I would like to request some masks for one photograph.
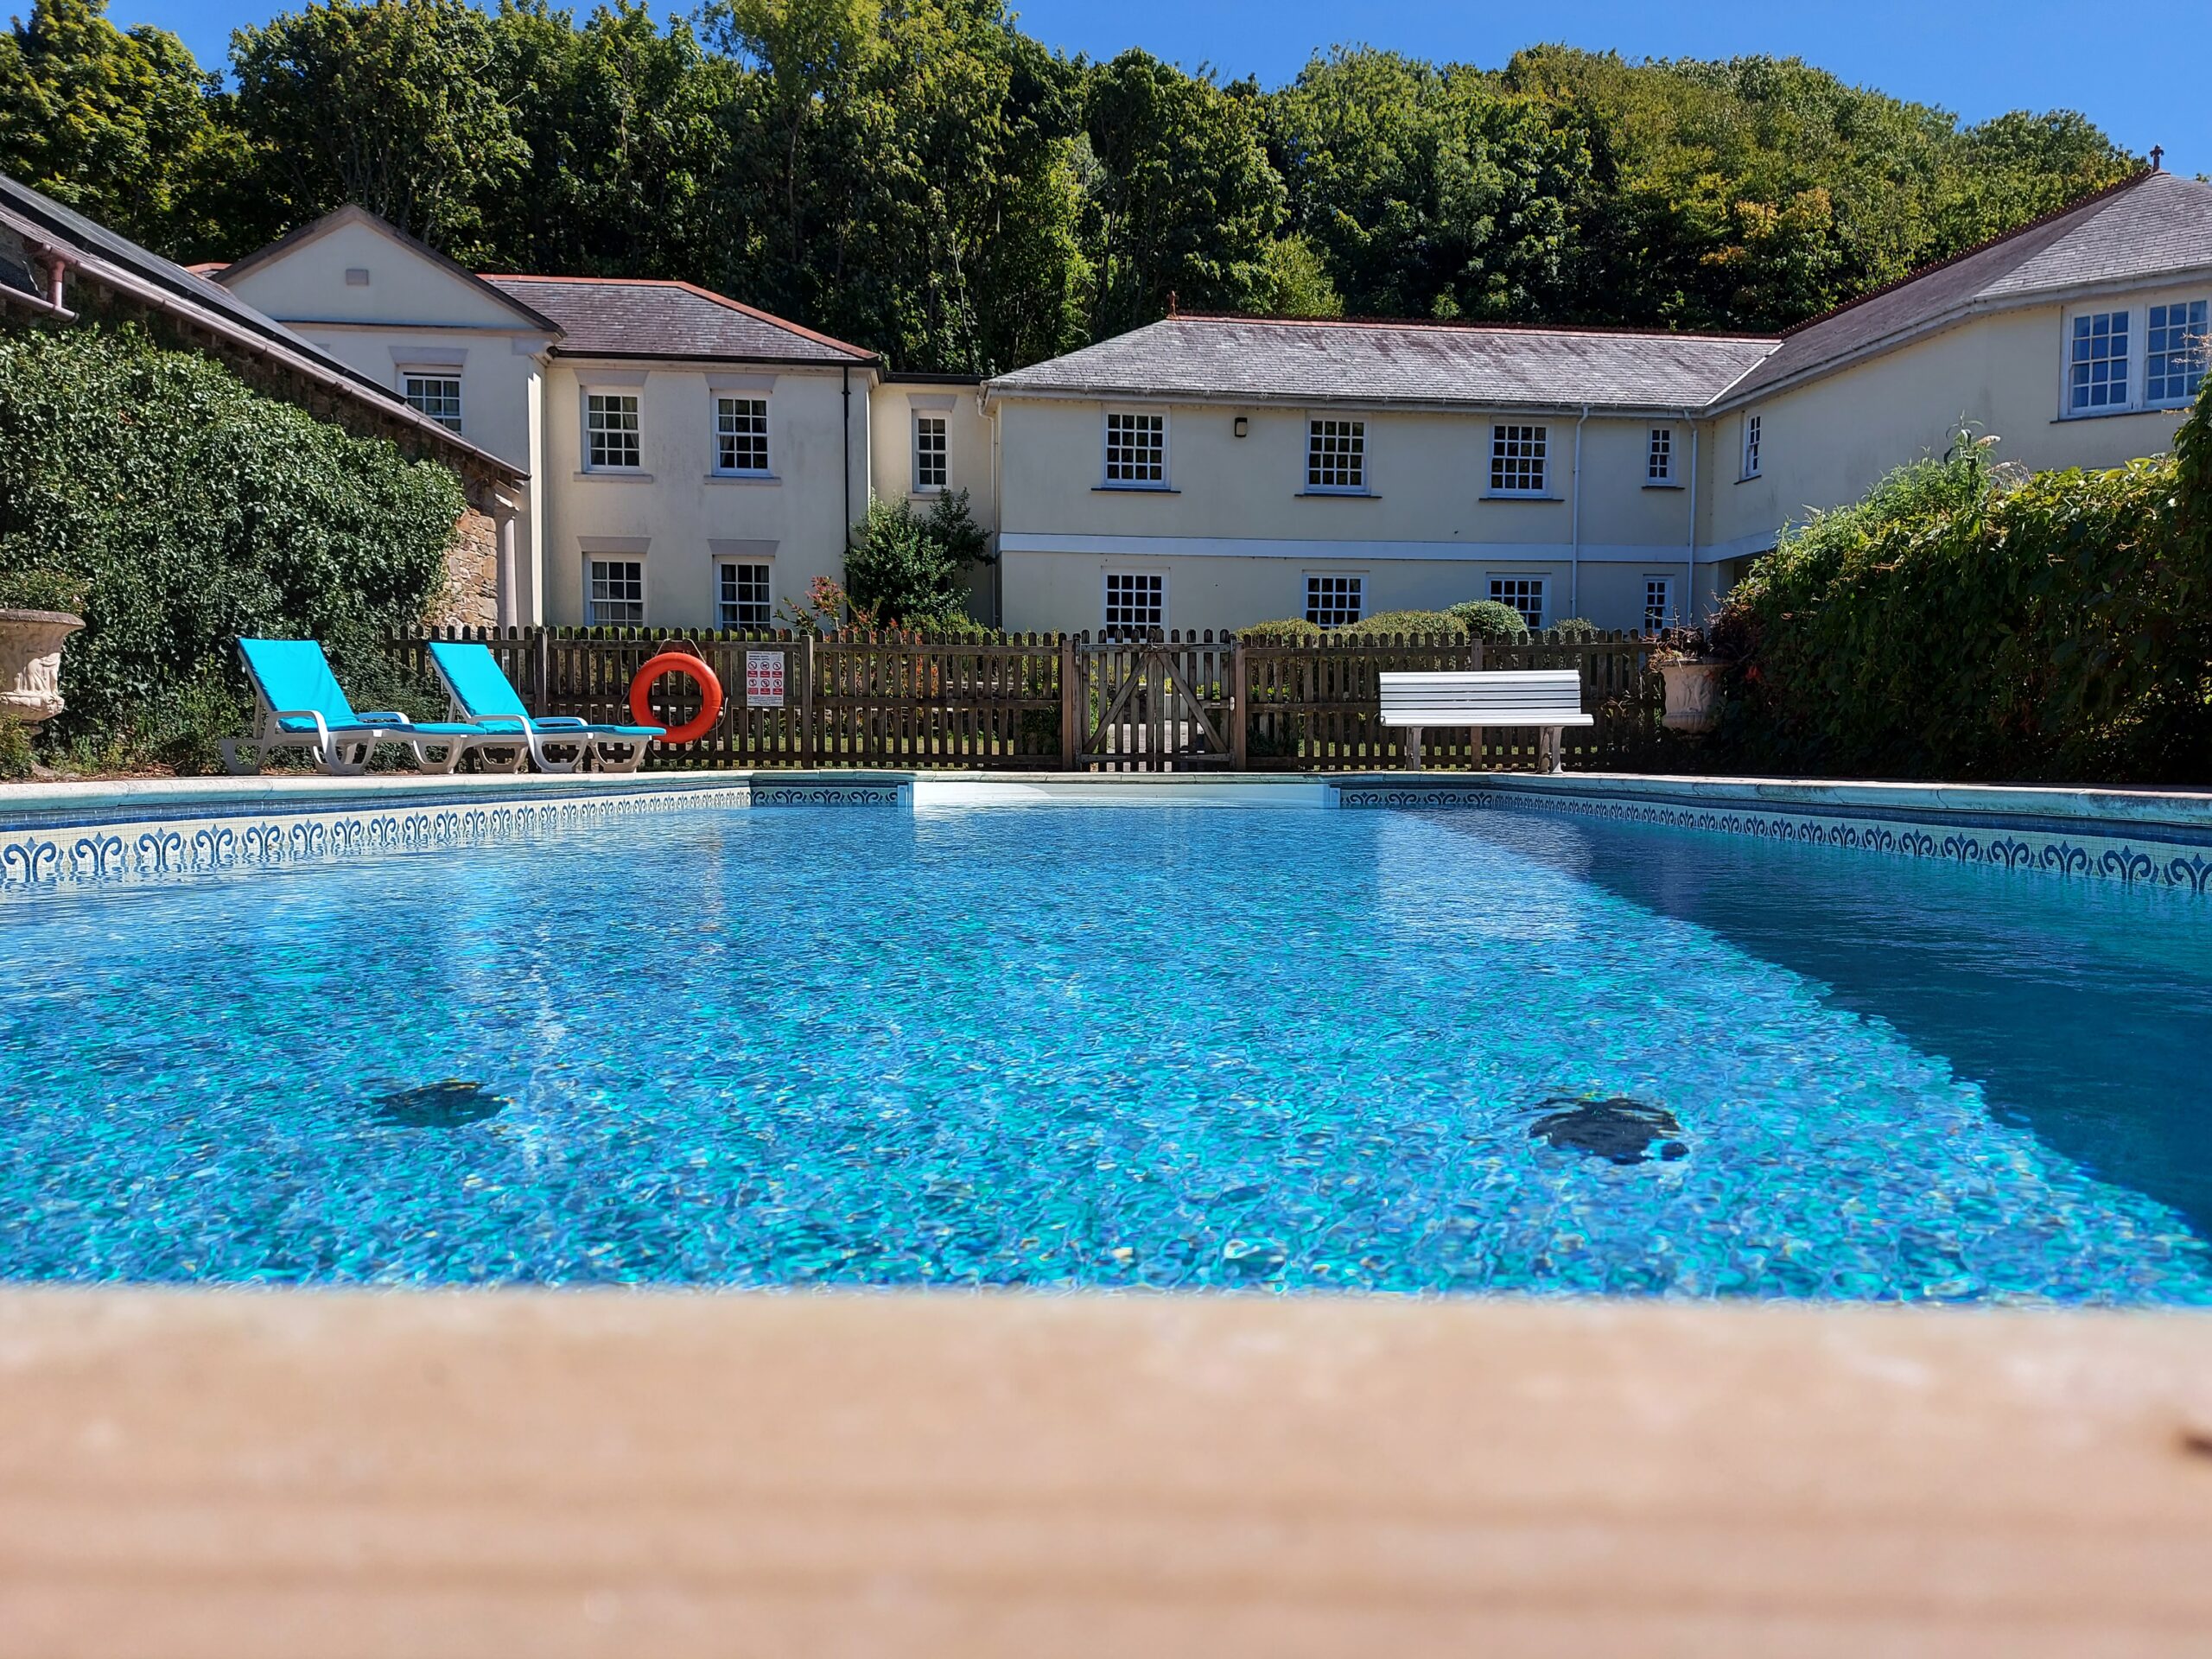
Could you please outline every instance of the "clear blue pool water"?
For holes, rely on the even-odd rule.
[[[2166,893],[1502,811],[1039,807],[924,811],[701,810],[578,830],[552,843],[404,855],[166,886],[56,893],[0,904],[11,976],[0,997],[0,1273],[16,1280],[1254,1287],[2122,1303],[2212,1303],[2212,904]]]

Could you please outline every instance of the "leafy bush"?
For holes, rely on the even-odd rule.
[[[261,395],[208,357],[158,346],[139,328],[92,327],[0,334],[0,578],[55,598],[79,595],[86,627],[71,640],[63,664],[65,712],[41,733],[41,744],[82,745],[118,764],[170,756],[188,766],[211,759],[213,735],[238,729],[245,702],[233,641],[245,634],[308,636],[325,643],[340,677],[365,707],[407,708],[411,696],[378,644],[385,630],[416,624],[443,580],[445,550],[463,503],[459,483],[436,463],[407,461],[390,442],[357,439],[288,404]]]
[[[1412,635],[1427,636],[1459,636],[1468,632],[1465,624],[1457,616],[1446,611],[1402,610],[1376,613],[1340,631],[1353,637]]]
[[[1872,775],[2128,780],[2200,779],[2212,771],[2212,550],[2208,550],[2210,384],[2181,431],[2177,454],[2102,472],[2059,471],[2008,480],[1988,464],[1986,441],[1895,471],[1860,501],[1796,526],[1731,594],[1712,631],[1714,650],[1739,664],[1728,739],[1748,762]]]
[[[862,537],[846,555],[844,586],[854,610],[892,625],[908,626],[916,619],[943,619],[966,613],[964,573],[987,550],[988,536],[969,515],[968,493],[963,490],[938,495],[926,516],[916,515],[909,503],[870,496]]]
[[[1456,620],[1465,632],[1483,640],[1508,642],[1520,639],[1529,632],[1520,611],[1498,601],[1465,601],[1448,607],[1446,614]]]
[[[1283,619],[1256,623],[1236,631],[1236,637],[1248,645],[1318,645],[1326,632],[1317,624],[1304,619]]]
[[[0,608],[75,613],[85,601],[86,583],[67,572],[42,567],[0,571]]]

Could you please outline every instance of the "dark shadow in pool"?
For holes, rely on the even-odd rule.
[[[490,1093],[481,1083],[461,1079],[446,1079],[435,1084],[391,1092],[378,1097],[374,1116],[385,1125],[413,1128],[448,1129],[462,1127],[494,1116],[512,1103],[507,1098]]]
[[[2212,905],[2200,899],[2085,880],[1764,842],[1709,833],[1575,822],[1570,845],[1554,834],[1515,834],[1522,815],[1487,814],[1488,832],[1657,913],[1699,925],[1748,953],[1827,986],[1833,1004],[1885,1021],[1923,1053],[1945,1058],[1958,1076],[1980,1083],[1999,1120],[2024,1128],[2076,1165],[2177,1209],[2201,1236],[2212,1239]]]
[[[1670,1111],[1624,1096],[1592,1098],[1554,1095],[1541,1103],[1539,1109],[1550,1109],[1529,1128],[1529,1137],[1543,1139],[1560,1150],[1591,1154],[1624,1166],[1646,1161],[1655,1156],[1660,1160],[1675,1161],[1687,1156],[1688,1147],[1676,1138],[1681,1128]]]

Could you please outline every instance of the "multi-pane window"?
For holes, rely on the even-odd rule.
[[[948,442],[946,416],[931,415],[917,415],[914,418],[914,488],[918,493],[945,490],[948,483]]]
[[[645,620],[642,561],[632,559],[593,557],[587,562],[586,621],[592,626],[641,626]]]
[[[1308,575],[1306,579],[1306,620],[1325,628],[1344,626],[1360,620],[1363,612],[1363,577],[1354,575]]]
[[[1542,577],[1493,577],[1489,582],[1489,596],[1491,601],[1510,606],[1520,613],[1525,625],[1532,630],[1541,628],[1544,621],[1546,579]]]
[[[1316,417],[1309,421],[1307,486],[1310,490],[1358,492],[1366,488],[1363,421]]]
[[[1649,429],[1647,467],[1647,484],[1664,484],[1674,482],[1674,432],[1671,427],[1654,427]]]
[[[1646,632],[1656,632],[1670,626],[1675,612],[1673,599],[1674,578],[1662,575],[1646,577],[1643,626]]]
[[[2150,307],[2146,335],[2146,402],[2152,404],[2177,404],[2195,397],[2206,372],[2208,303],[2202,300],[2183,303]]]
[[[1108,483],[1162,484],[1166,482],[1165,450],[1166,416],[1160,414],[1109,411],[1106,416],[1105,447],[1105,477]]]
[[[765,398],[741,397],[719,397],[716,401],[716,470],[722,473],[763,476],[769,474],[768,404]]]
[[[1103,630],[1110,637],[1141,635],[1165,625],[1165,576],[1157,573],[1108,573],[1105,578]]]
[[[722,629],[760,629],[772,626],[771,568],[768,564],[731,562],[718,565],[718,623]]]
[[[638,468],[641,464],[638,395],[632,393],[591,393],[586,397],[587,468]]]
[[[2077,316],[2074,319],[2069,354],[2069,410],[2124,407],[2127,404],[2130,314],[2124,310]]]
[[[1742,477],[1753,478],[1760,475],[1762,461],[1763,422],[1759,415],[1747,415],[1745,418],[1743,430]]]
[[[1494,425],[1490,487],[1492,493],[1521,494],[1541,494],[1545,492],[1548,429],[1541,425]]]
[[[409,373],[403,377],[403,393],[405,402],[430,418],[456,432],[462,430],[461,385],[458,376]]]

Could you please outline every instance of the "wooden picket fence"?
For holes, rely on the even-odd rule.
[[[896,768],[1338,771],[1402,766],[1405,733],[1381,726],[1377,675],[1387,671],[1575,667],[1595,727],[1566,734],[1565,765],[1587,770],[1648,766],[1661,749],[1662,686],[1649,661],[1658,640],[1619,632],[1571,640],[1552,631],[1508,645],[1457,638],[1327,637],[1317,644],[1245,643],[1228,631],[1155,632],[1149,639],[1094,639],[1089,634],[999,633],[981,640],[857,631],[830,635],[651,629],[532,627],[395,633],[388,644],[403,671],[435,687],[425,647],[435,639],[470,639],[487,645],[532,714],[629,722],[631,684],[647,659],[679,650],[705,660],[724,689],[723,709],[709,733],[686,745],[655,747],[647,766],[665,768],[875,766]],[[1489,728],[1478,755],[1465,731],[1424,733],[1425,766],[1530,768],[1536,763],[1535,733]],[[684,676],[659,677],[648,693],[656,723],[677,727],[700,712],[699,690]],[[747,658],[766,652],[781,659],[781,702],[748,702]]]

